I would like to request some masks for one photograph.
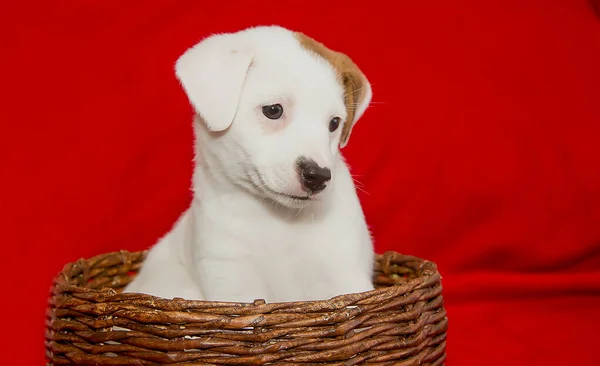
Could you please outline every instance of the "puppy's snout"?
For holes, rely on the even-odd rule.
[[[323,190],[326,186],[326,182],[331,179],[331,172],[328,168],[324,167],[320,167],[317,163],[312,160],[306,159],[299,159],[298,164],[300,179],[303,187],[312,193],[316,193]]]

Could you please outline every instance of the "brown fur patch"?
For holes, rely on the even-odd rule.
[[[347,118],[342,130],[341,138],[341,142],[347,142],[358,105],[362,102],[365,97],[365,91],[363,87],[366,80],[365,76],[353,61],[346,55],[340,52],[334,51],[328,48],[322,43],[315,40],[299,32],[295,32],[296,37],[304,48],[315,53],[323,58],[333,65],[339,75],[341,84],[344,89],[345,95],[345,103],[347,114]]]

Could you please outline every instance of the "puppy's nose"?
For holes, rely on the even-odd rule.
[[[325,183],[331,179],[331,171],[327,168],[320,167],[317,163],[311,160],[304,160],[299,162],[300,174],[301,182],[304,187],[313,193],[316,193],[323,190],[325,187]]]

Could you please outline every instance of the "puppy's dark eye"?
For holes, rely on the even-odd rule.
[[[329,125],[329,130],[330,132],[334,132],[338,128],[341,121],[342,120],[338,117],[335,117],[331,119]]]
[[[263,106],[262,109],[263,114],[268,118],[274,120],[278,119],[282,116],[283,112],[283,107],[279,104],[275,104],[271,105]]]

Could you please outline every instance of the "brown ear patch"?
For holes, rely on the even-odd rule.
[[[365,76],[353,61],[346,55],[340,52],[334,51],[328,48],[323,44],[299,32],[295,32],[295,36],[299,41],[301,46],[308,50],[313,52],[329,62],[338,73],[340,82],[345,92],[344,98],[347,114],[347,119],[342,129],[341,138],[341,142],[345,143],[349,136],[355,117],[357,108],[360,103],[365,97],[364,83],[366,82]]]

